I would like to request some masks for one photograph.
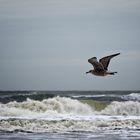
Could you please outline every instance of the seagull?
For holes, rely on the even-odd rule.
[[[114,57],[118,55],[120,55],[120,53],[115,53],[117,54],[111,54],[113,55],[106,56],[100,59],[99,62],[98,62],[96,57],[91,57],[93,58],[88,59],[88,62],[93,65],[94,69],[90,70],[87,72],[85,73],[90,73],[97,76],[100,76],[113,75],[118,72],[110,72],[108,71],[108,67],[110,60]]]

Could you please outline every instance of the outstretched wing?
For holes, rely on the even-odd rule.
[[[120,54],[121,53],[117,53],[115,54],[101,58],[99,61],[103,66],[105,70],[108,70],[108,66],[111,59],[116,56]]]
[[[98,71],[100,71],[104,70],[104,68],[101,63],[98,62],[96,57],[93,57],[89,59],[88,58],[88,62],[93,65],[94,69]]]

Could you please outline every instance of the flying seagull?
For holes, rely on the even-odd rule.
[[[118,72],[109,72],[108,70],[108,66],[111,59],[116,56],[120,54],[121,53],[117,53],[115,54],[111,54],[113,55],[106,56],[100,59],[99,62],[98,62],[96,57],[93,57],[89,59],[88,58],[88,62],[93,65],[94,69],[90,70],[87,72],[85,73],[90,73],[97,76],[100,76],[113,75]]]

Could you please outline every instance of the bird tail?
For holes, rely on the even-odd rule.
[[[110,72],[107,74],[112,75],[113,75],[118,72]]]

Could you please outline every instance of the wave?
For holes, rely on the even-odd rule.
[[[129,100],[136,101],[140,101],[140,95],[139,91],[133,91],[135,92],[129,91],[0,91],[0,102],[5,104],[11,102],[15,101],[20,102],[26,101],[27,99],[28,98],[33,100],[37,100],[42,101],[42,100],[52,98],[57,96],[64,97],[68,97],[73,99],[82,100],[90,100],[88,99],[99,101],[105,101],[109,102],[116,101],[131,101]]]
[[[40,100],[40,101],[47,98],[51,98],[55,96],[55,93],[50,91],[51,92],[45,92],[37,91],[39,92],[31,91],[6,91],[4,92],[0,91],[0,102],[2,103],[6,103],[14,101],[21,102],[26,101],[27,97],[28,98],[36,100]]]
[[[119,95],[115,94],[117,95],[113,94],[105,95],[106,94],[101,94],[97,95],[99,94],[91,95],[73,95],[71,96],[72,98],[81,100],[82,99],[87,100],[85,99],[90,99],[98,101],[110,101],[108,102],[115,101],[132,101],[130,100],[135,101],[140,101],[140,94],[138,93],[132,93],[128,95]]]
[[[104,130],[108,129],[106,130],[125,129],[140,129],[140,120],[130,120],[132,119],[126,120],[110,120],[112,121],[104,120],[67,120],[55,121],[41,120],[31,119],[33,120],[21,119],[9,119],[7,120],[0,120],[0,130],[3,131],[10,131],[16,132],[14,131],[23,132],[54,132],[79,131],[87,131]]]
[[[130,101],[120,102],[116,101],[109,104],[104,109],[100,111],[96,111],[93,107],[88,104],[78,101],[80,100],[73,99],[66,97],[60,97],[59,96],[51,98],[40,101],[33,100],[28,98],[26,101],[20,102],[16,102],[16,101],[5,104],[0,103],[0,131],[11,132],[34,132],[67,131],[93,131],[99,129],[128,129],[126,128],[135,129],[140,129],[140,102],[136,101]]]
[[[64,97],[60,97],[58,96],[53,98],[47,99],[40,101],[33,100],[28,98],[26,101],[20,102],[15,102],[17,101],[6,103],[8,104],[0,104],[0,116],[23,116],[27,115],[28,116],[44,113],[51,112],[51,113],[55,113],[68,114],[66,113],[73,114],[91,114],[93,111],[93,109],[88,105],[84,103],[81,103],[80,101]]]
[[[132,93],[128,95],[124,95],[120,97],[125,100],[129,100],[140,101],[140,93]]]
[[[111,94],[107,95],[103,94],[95,95],[97,94],[93,95],[76,95],[72,96],[73,98],[82,99],[92,99],[100,101],[140,101],[140,93],[131,93],[127,95],[124,95]]]
[[[101,111],[102,114],[111,115],[120,115],[135,116],[140,116],[140,102],[137,101],[133,102],[135,101],[131,101],[119,102],[115,101],[113,102],[105,108],[105,109]]]
[[[105,97],[107,95],[74,95],[71,97],[76,98],[92,98],[101,97]]]
[[[20,102],[13,101],[6,104],[4,104],[0,103],[0,117],[25,117],[23,118],[30,117],[32,118],[39,117],[55,118],[57,116],[61,118],[63,118],[62,116],[67,114],[68,116],[72,114],[76,116],[94,115],[111,115],[109,116],[118,115],[136,116],[140,116],[140,102],[136,101],[125,101],[121,102],[115,101],[110,103],[99,102],[98,105],[101,109],[101,107],[103,108],[100,110],[95,110],[97,107],[97,103],[93,100],[88,100],[90,101],[84,100],[82,102],[78,100],[69,98],[67,97],[61,97],[57,96],[52,98],[42,100],[42,101],[33,100],[28,98],[26,101]],[[102,107],[103,104],[104,107]]]

